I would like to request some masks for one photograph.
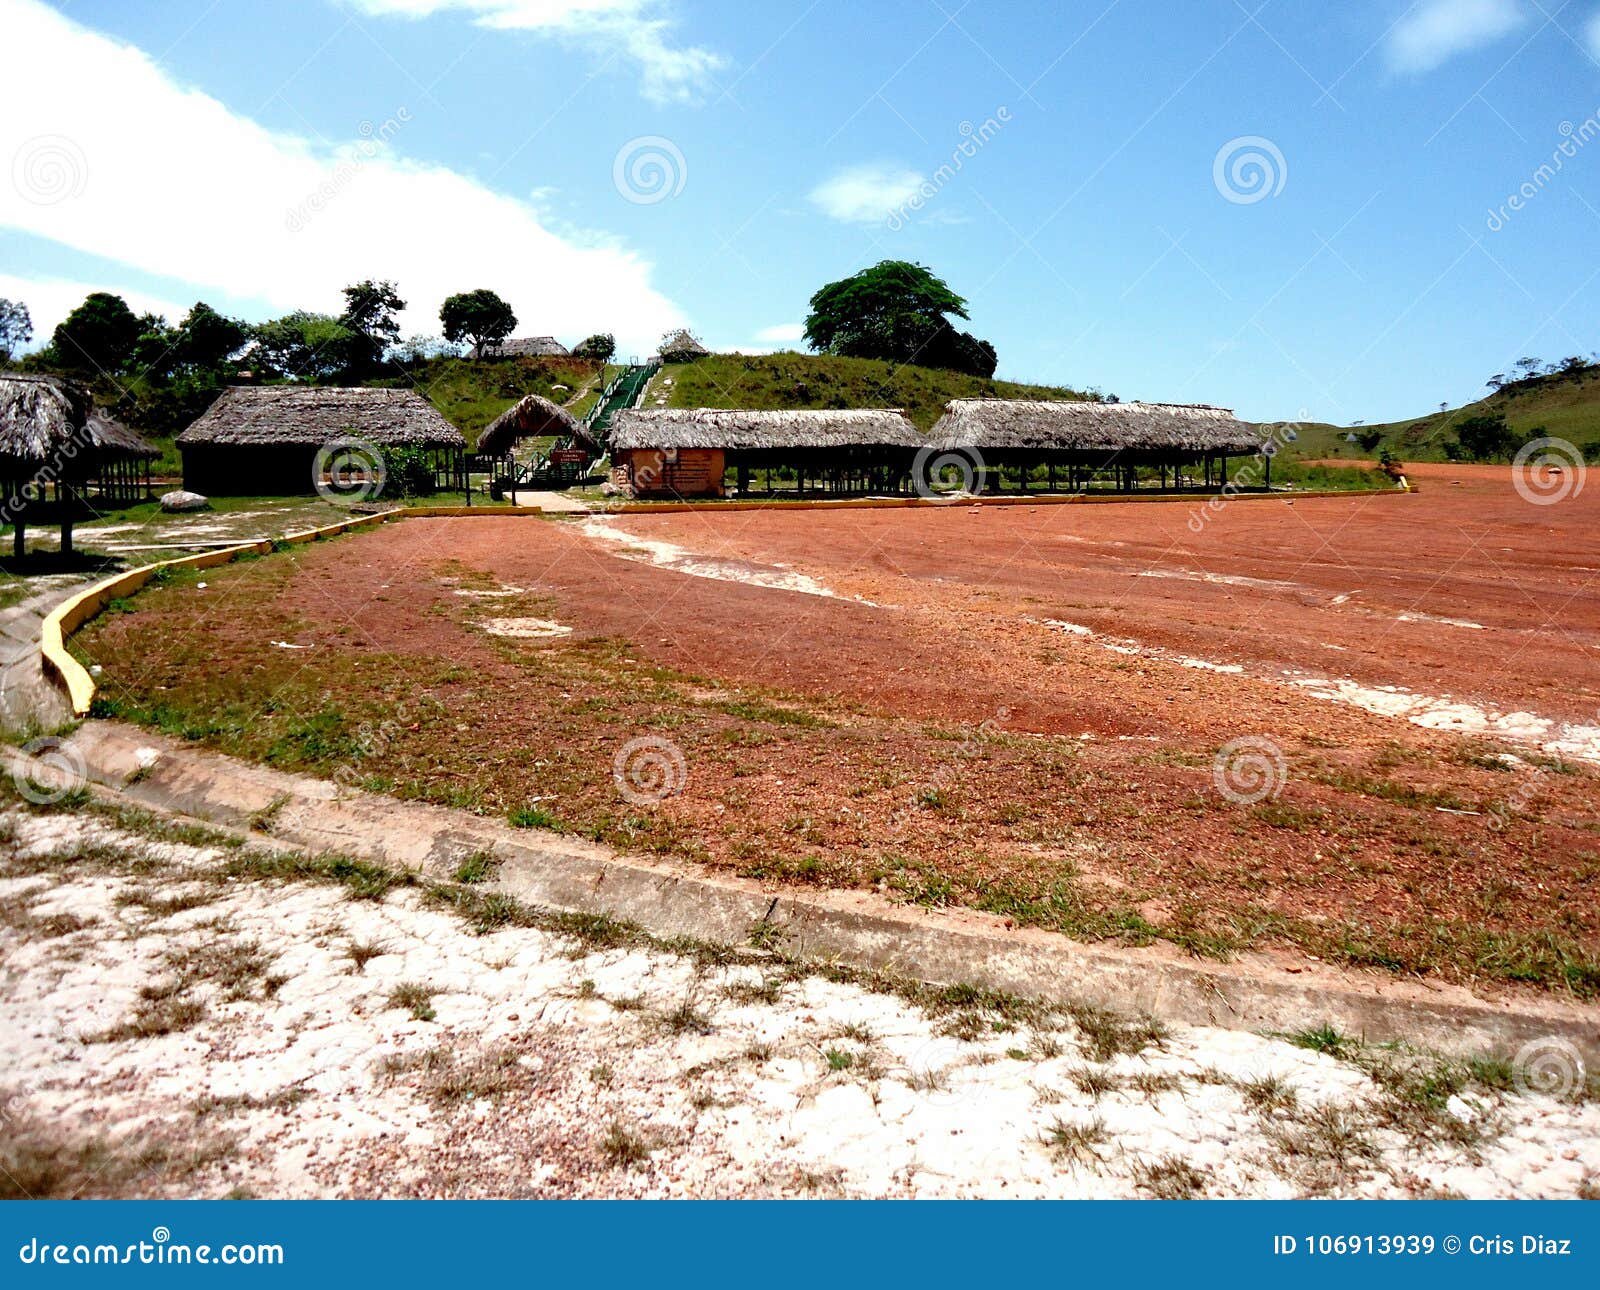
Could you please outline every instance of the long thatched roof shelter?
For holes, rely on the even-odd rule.
[[[557,439],[571,439],[598,457],[604,450],[588,429],[563,408],[542,396],[531,394],[523,398],[491,423],[479,434],[476,450],[478,454],[488,456],[507,456],[517,442],[530,438],[549,437]]]
[[[750,492],[755,471],[764,473],[764,491],[844,493],[898,491],[909,480],[915,459],[927,442],[901,410],[737,410],[731,409],[645,409],[620,413],[612,424],[613,482],[638,494],[722,495],[726,471],[735,471],[739,492]]]
[[[61,524],[63,552],[70,550],[73,521],[101,509],[143,501],[149,494],[151,460],[158,455],[156,448],[128,428],[99,410],[87,390],[54,377],[0,372],[0,522],[13,525],[15,554],[23,555],[27,522]]]
[[[567,357],[571,353],[567,347],[551,336],[511,338],[486,346],[486,352],[493,357]]]
[[[460,459],[467,446],[464,436],[421,395],[408,389],[280,385],[230,388],[175,441],[183,455],[185,486],[195,492],[219,494],[297,494],[314,490],[317,482],[314,471],[318,453],[331,444],[353,441],[376,448],[414,448],[426,452],[441,469]]]
[[[1186,467],[1201,466],[1203,482],[1208,487],[1218,469],[1225,474],[1229,457],[1253,457],[1262,452],[1262,436],[1227,409],[1208,405],[980,399],[961,399],[950,402],[928,436],[935,452],[970,459],[964,471],[999,482],[1008,468],[1025,482],[1043,467],[1053,491],[1060,466],[1074,489],[1109,473],[1121,488],[1138,488],[1141,471],[1154,474],[1165,488],[1170,473],[1173,488],[1195,482],[1184,475]]]
[[[614,420],[611,441],[613,449],[694,448],[745,451],[774,451],[874,447],[921,448],[927,442],[901,410],[741,410],[695,408],[621,411]]]

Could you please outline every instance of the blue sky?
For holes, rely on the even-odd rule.
[[[28,302],[43,330],[90,287],[122,290],[136,306],[180,311],[198,297],[256,319],[297,306],[333,309],[343,283],[368,274],[395,278],[410,302],[407,331],[437,332],[437,303],[448,291],[493,286],[514,303],[525,334],[611,330],[640,353],[668,326],[685,321],[718,349],[789,345],[817,286],[886,257],[925,261],[971,301],[972,329],[998,345],[1001,376],[1099,387],[1127,398],[1220,402],[1256,419],[1384,420],[1478,397],[1486,377],[1527,354],[1553,358],[1600,349],[1600,0],[1348,0],[1340,5],[1232,0],[965,3],[955,0],[801,0],[781,6],[719,0],[317,0],[266,5],[207,0],[0,0],[0,32],[27,51],[0,91],[0,145],[11,167],[0,189],[0,294]]]

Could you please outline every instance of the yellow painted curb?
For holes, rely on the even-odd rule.
[[[161,571],[176,569],[204,569],[227,564],[246,554],[266,555],[283,545],[298,545],[404,517],[405,511],[400,509],[357,518],[321,528],[286,534],[282,539],[251,542],[131,569],[95,584],[67,599],[47,616],[42,624],[40,645],[43,670],[65,689],[75,717],[87,716],[97,688],[88,672],[66,649],[65,642],[78,628],[98,615],[113,600],[139,590]]]
[[[1221,496],[1230,501],[1280,501],[1377,496],[1402,496],[1416,488],[1386,488],[1259,493],[1249,492],[1224,493],[1220,491],[1139,496],[1128,494],[1072,494],[978,495],[956,499],[939,499],[916,497],[796,500],[728,501],[628,502],[614,508],[600,507],[595,513],[656,514],[709,511],[722,512],[765,510],[944,508],[968,506],[1006,506],[1188,503],[1204,505]]]

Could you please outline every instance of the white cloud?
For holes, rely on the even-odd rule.
[[[1456,55],[1498,40],[1522,24],[1526,16],[1519,0],[1424,0],[1404,16],[1388,33],[1387,54],[1390,67],[1403,72],[1425,72],[1434,69]]]
[[[923,177],[909,168],[894,164],[863,164],[842,170],[811,191],[810,200],[830,217],[845,222],[874,223],[886,220],[919,193],[923,184]]]
[[[36,0],[0,0],[0,27],[28,58],[12,60],[0,89],[0,165],[9,163],[10,183],[0,174],[0,226],[18,229],[187,285],[198,296],[219,290],[269,309],[339,309],[341,286],[366,277],[393,278],[411,306],[401,321],[408,331],[436,333],[438,305],[450,293],[487,285],[509,300],[520,316],[519,332],[575,337],[612,330],[623,348],[647,352],[662,332],[683,321],[681,312],[650,285],[651,266],[630,252],[596,239],[580,246],[549,231],[529,206],[443,167],[406,161],[394,152],[411,114],[402,107],[343,153],[265,129],[202,93],[176,85],[140,50],[83,29]]]
[[[668,0],[346,0],[361,11],[378,16],[419,18],[446,11],[462,11],[472,15],[480,25],[496,29],[541,32],[590,44],[599,51],[621,51],[641,69],[640,94],[655,103],[692,102],[702,97],[715,71],[726,65],[726,60],[714,52],[698,46],[675,44],[669,38],[675,22],[662,14]]]
[[[1600,61],[1600,10],[1584,25],[1584,36],[1589,51],[1593,57]]]
[[[756,339],[762,342],[780,343],[801,341],[804,337],[804,323],[786,323],[763,328],[756,333]]]
[[[23,302],[29,311],[35,337],[26,348],[35,350],[48,342],[55,327],[92,292],[107,289],[103,283],[91,283],[60,278],[31,278],[0,272],[0,298]],[[181,302],[135,289],[119,290],[115,292],[122,297],[135,314],[156,313],[174,323],[186,316],[193,300]]]

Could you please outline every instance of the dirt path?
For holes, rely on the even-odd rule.
[[[487,923],[481,904],[464,918],[423,891],[348,872],[342,881],[286,880],[271,854],[115,827],[84,815],[10,812],[0,813],[0,1001],[9,1022],[0,1085],[9,1130],[0,1145],[0,1187],[9,1195],[304,1196],[1531,1196],[1593,1194],[1600,1169],[1600,1110],[1559,1051],[1533,1054],[1538,1071],[1374,1052],[1327,1033],[1288,1041],[1198,1028],[1161,1032],[1129,1018],[947,1000],[935,1006],[822,979],[758,954],[732,960],[620,942],[604,927],[569,930]]]

